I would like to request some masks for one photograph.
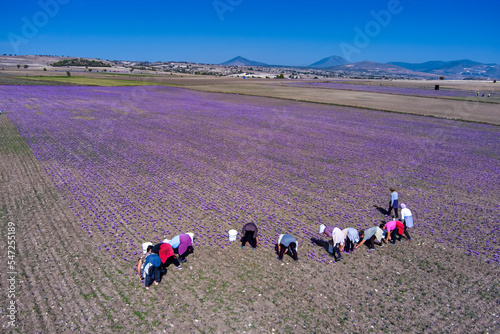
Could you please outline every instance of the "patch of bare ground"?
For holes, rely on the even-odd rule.
[[[67,201],[54,185],[8,118],[4,114],[0,116],[0,195],[1,249],[5,251],[1,258],[0,311],[3,332],[26,333],[89,333],[142,332],[259,333],[266,332],[293,333],[363,333],[367,332],[450,333],[498,333],[500,289],[500,275],[497,264],[483,263],[474,257],[466,256],[463,251],[441,246],[432,239],[415,234],[413,240],[385,246],[374,251],[359,248],[354,254],[345,255],[342,261],[328,264],[301,260],[294,262],[286,255],[282,264],[268,247],[241,250],[237,242],[226,248],[198,246],[180,270],[170,269],[160,285],[145,291],[133,271],[133,264],[110,260],[109,255],[94,247],[101,241],[88,237],[81,228]],[[7,222],[14,222],[16,227],[16,299],[17,305],[16,328],[6,328],[7,320],[6,237]]]
[[[321,103],[395,112],[469,121],[500,125],[500,109],[498,103],[484,103],[476,101],[464,101],[447,99],[375,93],[367,92],[338,90],[332,89],[289,87],[274,85],[248,84],[234,84],[230,85],[208,85],[192,86],[188,88],[210,92],[218,92],[247,95],[271,97],[300,101]]]

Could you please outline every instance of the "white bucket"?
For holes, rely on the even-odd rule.
[[[146,242],[142,244],[143,254],[146,254],[147,252],[148,245],[149,247],[150,245],[152,246],[154,245],[150,242]]]
[[[229,239],[229,241],[236,241],[237,233],[237,231],[233,229],[232,229],[228,231]]]

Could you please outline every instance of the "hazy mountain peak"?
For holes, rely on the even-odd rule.
[[[250,60],[240,56],[238,56],[234,58],[220,64],[221,65],[240,66],[267,66],[267,64],[260,62]]]
[[[320,60],[308,66],[310,67],[321,68],[325,68],[335,66],[348,64],[350,62],[345,59],[344,58],[339,56],[333,55],[334,56],[327,57]]]

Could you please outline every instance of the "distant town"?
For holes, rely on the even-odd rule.
[[[82,72],[88,71],[139,74],[185,74],[207,76],[224,76],[245,78],[290,79],[318,79],[339,78],[362,79],[405,79],[426,80],[447,79],[460,80],[475,79],[490,80],[500,78],[500,65],[494,64],[483,64],[469,60],[445,61],[434,61],[418,64],[396,62],[388,63],[380,63],[367,61],[351,63],[339,56],[328,57],[308,66],[270,65],[244,58],[239,56],[221,64],[208,64],[179,61],[159,61],[155,62],[120,60],[105,60],[90,58],[79,58],[58,56],[40,55],[20,56],[3,54],[0,58],[0,66],[3,70],[15,68],[31,69],[39,69],[55,71]]]

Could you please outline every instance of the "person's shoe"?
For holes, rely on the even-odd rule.
[[[178,270],[182,270],[182,268],[183,267],[180,266],[176,267]]]
[[[397,241],[389,241],[391,242],[389,243],[394,245],[396,242]]]
[[[241,246],[241,249],[244,249],[244,246]]]
[[[253,247],[253,250],[256,250],[256,247]]]
[[[179,259],[180,264],[181,263],[183,263],[187,262],[187,259]]]
[[[343,259],[343,258],[344,257],[340,256],[336,258],[335,261],[339,261]]]
[[[279,256],[276,258],[280,261],[282,261],[282,258],[281,260]]]

